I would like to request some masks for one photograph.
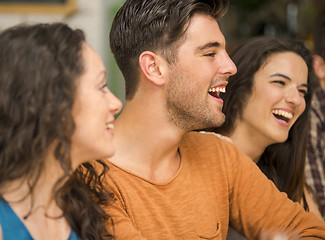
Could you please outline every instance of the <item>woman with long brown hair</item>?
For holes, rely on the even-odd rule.
[[[311,55],[302,42],[294,40],[265,37],[258,37],[248,41],[236,49],[230,56],[237,67],[237,74],[230,76],[226,91],[222,96],[224,102],[223,111],[226,116],[226,122],[220,127],[213,130],[228,137],[238,148],[255,162],[267,177],[273,181],[279,190],[285,192],[291,200],[301,203],[305,210],[314,212],[321,218],[317,205],[312,200],[305,182],[304,174],[306,150],[306,138],[308,131],[308,116],[311,100]]]

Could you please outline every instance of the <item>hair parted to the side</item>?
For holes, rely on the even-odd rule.
[[[139,69],[138,58],[143,51],[150,51],[162,54],[169,62],[174,62],[177,55],[180,42],[186,30],[192,16],[197,13],[209,15],[217,20],[225,14],[228,6],[228,0],[127,0],[117,13],[114,19],[110,33],[110,46],[119,67],[125,79],[126,93],[126,100],[132,99],[137,89],[139,81],[138,77]]]
[[[71,137],[75,128],[72,112],[76,89],[76,81],[84,70],[82,54],[82,46],[85,41],[84,33],[80,30],[74,30],[62,23],[47,24],[21,25],[7,29],[0,34],[0,155],[0,198],[3,193],[3,187],[10,182],[19,179],[24,179],[29,182],[30,188],[29,194],[33,195],[34,187],[44,167],[44,161],[50,147],[55,142],[54,156],[59,163],[65,174],[58,182],[53,189],[56,203],[64,211],[64,216],[75,232],[83,239],[112,239],[105,229],[105,222],[110,218],[96,202],[108,202],[111,198],[110,193],[106,191],[102,184],[102,177],[98,176],[92,166],[85,164],[74,173],[72,171],[70,154],[71,146]],[[108,167],[103,164],[103,171],[107,171]],[[69,178],[68,182],[62,184],[63,180]],[[101,237],[105,235],[109,237]]]
[[[303,58],[308,68],[308,78],[307,85],[308,91],[305,96],[306,106],[305,110],[290,129],[288,139],[284,142],[271,145],[266,148],[258,164],[258,165],[265,175],[275,183],[279,190],[286,192],[291,200],[298,202],[304,200],[303,193],[305,182],[304,174],[306,147],[306,138],[308,131],[308,118],[311,100],[311,93],[312,89],[311,84],[311,54],[301,41],[296,40],[272,38],[273,37],[257,37],[243,44],[234,51],[230,56],[237,67],[237,74],[230,77],[226,93],[221,95],[224,101],[223,111],[226,116],[225,124],[213,130],[217,132],[226,135],[232,134],[236,127],[236,121],[241,119],[248,100],[252,92],[254,81],[254,76],[257,71],[266,64],[269,57],[274,54],[286,52],[291,52],[295,53]],[[305,209],[309,208],[305,202]]]

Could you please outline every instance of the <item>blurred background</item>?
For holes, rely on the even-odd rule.
[[[107,79],[111,90],[115,94],[124,102],[124,81],[119,71],[109,50],[108,37],[110,26],[115,13],[125,0],[0,0],[0,31],[11,26],[22,23],[55,22],[59,21],[67,23],[74,28],[80,28],[84,30],[86,34],[88,43],[99,53],[108,71]],[[262,35],[297,38],[303,40],[308,47],[312,50],[312,42],[314,26],[325,13],[325,0],[230,0],[230,4],[228,12],[224,18],[220,21],[221,28],[226,38],[228,51],[230,52],[240,43],[251,37]]]

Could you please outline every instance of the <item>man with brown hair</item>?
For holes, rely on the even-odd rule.
[[[191,132],[194,130],[221,125],[226,117],[222,112],[223,101],[218,95],[226,89],[228,77],[236,73],[236,68],[226,52],[224,36],[221,32],[217,21],[226,11],[229,0],[127,0],[115,17],[110,34],[110,43],[112,51],[125,79],[126,85],[126,104],[115,125],[115,137],[116,155],[106,162],[110,167],[107,181],[116,198],[115,202],[107,208],[113,219],[117,239],[226,239],[229,221],[236,230],[246,235],[247,239],[257,239],[264,230],[291,231],[296,233],[301,237],[325,238],[325,225],[311,213],[307,213],[297,204],[292,203],[284,193],[279,193],[275,186],[261,173],[253,162],[241,153],[231,144],[210,133]]]

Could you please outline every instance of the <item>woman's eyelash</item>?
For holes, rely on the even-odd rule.
[[[273,83],[277,83],[283,85],[285,85],[285,82],[280,80],[277,80],[273,81]]]
[[[303,89],[297,91],[301,92],[303,95],[306,95],[308,91]]]
[[[107,87],[107,83],[104,84],[100,86],[100,90],[102,90]]]

